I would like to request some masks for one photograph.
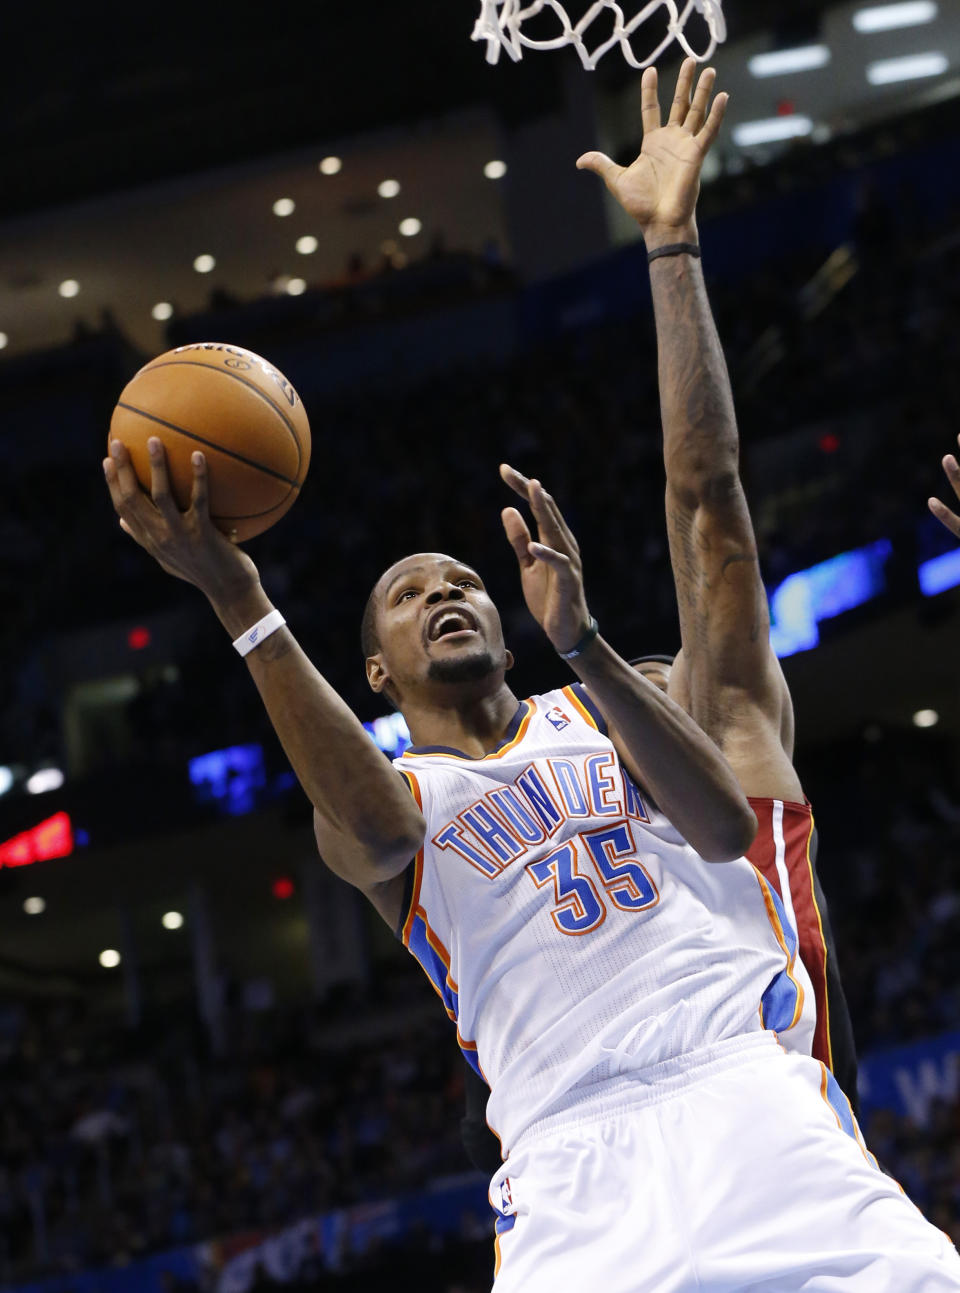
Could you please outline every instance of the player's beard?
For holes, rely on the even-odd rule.
[[[498,667],[491,653],[487,649],[477,654],[468,655],[457,658],[431,659],[427,675],[431,681],[454,684],[478,681],[492,674]]]

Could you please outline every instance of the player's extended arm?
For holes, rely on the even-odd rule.
[[[246,656],[246,662],[293,769],[314,807],[317,839],[324,861],[338,874],[368,894],[389,920],[394,904],[385,892],[419,850],[425,829],[423,818],[401,779],[377,749],[347,705],[316,670],[287,628],[280,628]],[[115,439],[103,468],[121,527],[173,575],[195,585],[205,594],[230,636],[235,639],[273,609],[251,559],[218,531],[209,517],[206,462],[202,453],[195,453],[191,509],[181,514],[171,496],[163,447],[155,436],[149,443],[152,478],[150,496],[141,490],[125,447]]]
[[[598,635],[570,663],[607,719],[610,736],[628,770],[647,789],[671,822],[706,861],[723,862],[741,856],[753,841],[758,824],[730,767],[715,744],[681,707],[633,669]],[[558,652],[568,652],[582,640],[592,622],[585,599],[579,548],[556,503],[540,484],[503,464],[500,471],[505,482],[528,503],[537,524],[538,541],[533,542],[526,523],[517,508],[505,508],[502,517],[506,534],[517,557],[526,604]]]
[[[659,378],[667,481],[666,500],[668,533],[679,611],[682,647],[670,693],[679,695],[702,727],[734,761],[740,781],[750,794],[797,800],[803,797],[792,763],[792,715],[786,683],[769,643],[769,615],[752,525],[740,477],[738,435],[727,368],[707,296],[700,261],[687,253],[653,259],[650,272],[658,338]],[[600,174],[615,197],[641,225],[648,250],[698,241],[695,211],[701,165],[720,128],[728,96],[718,94],[708,112],[714,69],[704,71],[691,100],[695,63],[687,59],[681,69],[668,123],[662,126],[655,69],[647,69],[642,80],[643,145],[639,158],[626,169],[598,153],[586,154],[577,163]]]

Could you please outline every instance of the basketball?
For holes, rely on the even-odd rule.
[[[193,481],[192,453],[199,449],[207,456],[210,516],[219,529],[243,542],[265,531],[287,512],[296,500],[309,465],[311,446],[309,423],[303,405],[291,383],[263,358],[243,348],[219,343],[195,343],[164,352],[137,372],[121,393],[111,418],[110,435],[126,444],[139,481],[149,492],[151,476],[147,443],[150,436],[158,436],[165,446],[172,493],[182,511],[189,508]]]

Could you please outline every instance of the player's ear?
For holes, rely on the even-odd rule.
[[[511,651],[505,648],[505,672],[509,672],[514,667],[515,661]]]
[[[381,653],[378,653],[366,659],[366,673],[369,687],[377,694],[381,693],[389,682],[389,675]]]

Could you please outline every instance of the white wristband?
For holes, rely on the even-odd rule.
[[[285,625],[286,621],[279,610],[274,609],[233,642],[234,647],[241,657],[245,656],[258,646],[269,636],[278,629]]]

